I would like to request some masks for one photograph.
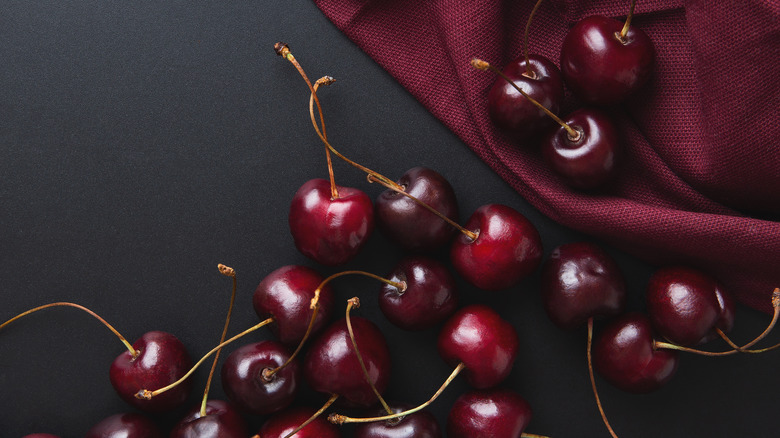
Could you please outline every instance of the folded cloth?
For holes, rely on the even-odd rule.
[[[597,237],[655,265],[683,264],[705,270],[723,283],[741,303],[769,312],[771,292],[780,284],[780,147],[780,4],[775,0],[749,0],[737,3],[696,0],[639,0],[631,24],[644,30],[654,42],[657,54],[655,70],[650,82],[626,102],[608,110],[618,129],[625,152],[618,179],[606,189],[591,194],[570,190],[546,167],[534,142],[512,140],[494,127],[488,115],[486,95],[496,75],[472,69],[468,61],[477,56],[500,68],[523,54],[523,31],[534,2],[530,0],[314,0],[331,21],[410,92],[520,194],[543,213],[559,223]],[[541,55],[558,64],[561,45],[567,31],[580,19],[590,15],[604,15],[624,20],[629,8],[629,0],[550,0],[543,3],[534,18],[529,39],[530,52]],[[563,114],[578,108],[581,104],[567,92]]]

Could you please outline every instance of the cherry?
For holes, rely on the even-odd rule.
[[[438,340],[439,353],[445,361],[452,366],[461,363],[465,366],[464,374],[469,384],[475,388],[482,389],[493,387],[502,381],[509,375],[518,351],[518,336],[514,328],[490,307],[483,305],[471,305],[461,309],[446,322],[441,331]]]
[[[278,368],[288,360],[290,354],[282,344],[272,341],[264,341],[243,346],[230,354],[223,365],[221,373],[223,388],[228,398],[240,408],[257,415],[264,415],[284,409],[292,403],[299,389],[300,370],[297,360],[292,361],[269,377],[268,371]]]
[[[134,413],[127,413],[123,414],[116,414],[105,419],[92,427],[85,436],[85,438],[162,438],[162,434],[154,423],[149,419],[142,415]]]
[[[570,132],[562,126],[550,133],[543,142],[542,151],[546,161],[552,170],[556,172],[570,187],[586,190],[602,186],[613,178],[616,172],[620,151],[617,131],[610,119],[603,113],[594,109],[579,109],[561,120],[577,132],[573,137]]]
[[[678,355],[676,351],[654,348],[653,334],[650,322],[647,316],[635,312],[622,315],[611,321],[596,337],[593,348],[594,366],[601,376],[618,388],[631,393],[646,393],[651,392],[665,385],[675,374],[678,364]]]
[[[562,44],[560,62],[563,77],[570,89],[586,103],[598,105],[610,105],[620,103],[644,84],[652,73],[655,56],[655,51],[652,42],[645,32],[635,27],[628,27],[628,22],[624,23],[613,19],[601,16],[591,16],[581,20],[569,31]]]
[[[397,243],[407,251],[418,252],[433,252],[450,241],[456,229],[408,197],[394,190],[388,189],[381,193],[376,201],[376,210],[377,225],[390,241]],[[458,206],[453,188],[445,178],[433,170],[422,167],[416,167],[406,171],[396,183],[407,193],[454,221],[458,222]]]
[[[442,434],[441,429],[434,415],[425,409],[405,416],[401,419],[393,419],[385,421],[379,421],[366,423],[362,423],[356,427],[354,434],[354,438],[441,438]],[[408,405],[400,405],[390,407],[395,414],[412,408]],[[372,413],[375,415],[384,415],[385,411],[380,409]]]
[[[312,312],[310,305],[315,290],[324,280],[322,276],[312,269],[304,266],[285,266],[275,270],[269,274],[260,282],[253,296],[253,302],[254,308],[260,319],[273,318],[275,322],[269,326],[280,342],[288,345],[300,342],[303,338],[309,326]],[[333,311],[334,301],[333,289],[328,285],[321,287],[318,301],[319,309],[312,328],[312,333],[321,330],[330,319]]]
[[[454,279],[445,266],[436,260],[420,256],[413,256],[402,259],[392,272],[386,277],[393,282],[404,282],[405,288],[401,289],[386,283],[382,286],[379,297],[379,306],[384,315],[395,325],[406,330],[424,330],[435,326],[447,319],[456,309],[458,301]]]
[[[190,357],[181,341],[173,335],[165,332],[156,331],[146,333],[131,346],[138,353],[135,357],[128,351],[123,352],[113,362],[110,368],[110,381],[121,398],[134,407],[147,412],[159,412],[168,411],[180,406],[186,401],[191,387],[191,381],[186,380],[174,388],[150,399],[144,399],[136,397],[139,392],[149,388],[160,388],[179,380],[190,368],[192,364]]]
[[[517,59],[505,66],[503,72],[511,83],[499,77],[494,83],[487,96],[489,113],[493,122],[515,138],[524,138],[529,137],[551,126],[552,120],[548,119],[545,112],[531,102],[512,85],[513,83],[519,87],[529,96],[554,113],[558,113],[564,96],[561,74],[555,64],[546,58],[536,55],[529,55],[528,59],[524,58]]]
[[[337,186],[338,197],[333,197],[330,183],[323,179],[313,179],[303,184],[293,197],[289,215],[289,225],[296,246],[300,252],[321,264],[332,266],[343,264],[352,259],[360,250],[368,239],[374,226],[373,207],[371,200],[365,193],[357,189]]]
[[[338,394],[341,400],[356,406],[370,406],[377,402],[377,396],[364,376],[360,363],[354,350],[345,317],[326,328],[310,346],[304,362],[304,376],[314,390],[327,394]],[[386,389],[389,382],[390,366],[390,356],[386,341],[380,330],[369,320],[359,317],[352,317],[351,322],[356,341],[371,381],[380,393]]]
[[[532,412],[530,405],[519,395],[513,391],[506,389],[492,389],[470,391],[460,396],[455,402],[448,416],[447,425],[447,437],[452,438],[519,438],[531,420]]]
[[[697,270],[685,267],[666,267],[658,270],[650,279],[646,297],[649,316],[655,330],[662,336],[673,343],[683,346],[695,345],[711,339],[717,336],[716,330],[726,333],[732,329],[734,322],[735,303],[731,297],[716,280]]]
[[[258,434],[254,438],[286,438],[302,424],[316,414],[311,408],[298,407],[284,411],[273,416],[263,424]],[[338,428],[321,417],[317,417],[300,430],[293,435],[294,438],[340,438],[341,435]]]
[[[533,272],[540,263],[542,255],[542,243],[538,232],[532,223],[521,214],[510,207],[498,204],[488,204],[477,209],[464,227],[476,234],[476,240],[464,234],[457,237],[451,248],[450,256],[454,267],[469,283],[486,290],[497,290],[509,288]]]
[[[559,328],[570,329],[583,325],[592,317],[601,318],[616,316],[624,311],[626,299],[626,282],[619,268],[613,259],[597,245],[585,241],[562,245],[554,249],[542,268],[541,282],[542,300],[549,317]]]
[[[246,423],[240,414],[229,403],[219,400],[209,400],[206,405],[206,416],[202,415],[200,405],[193,409],[174,427],[169,438],[202,438],[206,437],[221,438],[246,438],[248,434]]]

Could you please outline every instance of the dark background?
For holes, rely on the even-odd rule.
[[[327,275],[339,270],[318,267],[296,251],[287,227],[287,211],[294,192],[309,178],[327,177],[323,149],[308,120],[308,90],[291,65],[273,54],[272,43],[286,40],[313,80],[327,73],[339,81],[321,93],[329,137],[340,152],[394,179],[413,166],[430,166],[446,176],[455,188],[464,220],[482,203],[505,203],[523,212],[539,228],[547,254],[559,244],[588,238],[547,220],[524,201],[390,77],[337,30],[309,1],[195,2],[3,1],[0,25],[0,322],[32,307],[55,301],[74,301],[97,311],[132,342],[148,330],[165,330],[179,336],[196,359],[218,342],[228,301],[231,281],[217,273],[217,262],[237,269],[240,290],[230,332],[235,333],[258,322],[250,303],[254,288],[266,274],[285,264],[306,264]],[[48,432],[76,438],[106,416],[132,410],[116,396],[108,380],[108,367],[124,347],[94,319],[74,309],[58,308],[27,317],[0,332],[0,438],[15,438],[31,432]],[[775,436],[778,354],[718,358],[683,356],[678,374],[666,388],[644,396],[624,394],[599,378],[602,401],[617,433],[623,437]],[[564,332],[551,325],[541,306],[537,273],[512,290],[485,294],[459,281],[462,303],[490,303],[518,329],[522,349],[507,385],[522,394],[535,410],[529,432],[558,437],[608,436],[594,404],[585,363],[585,331]],[[435,351],[436,329],[413,335],[389,325],[377,308],[375,280],[345,277],[334,283],[340,300],[359,295],[364,306],[355,313],[372,319],[384,330],[392,350],[394,371],[387,398],[417,403],[427,399],[450,371]],[[359,258],[347,266],[384,275],[403,254],[376,232]],[[643,308],[643,288],[654,268],[610,248],[629,280],[629,308]],[[733,338],[742,343],[762,330],[769,317],[740,306]],[[336,162],[337,183],[363,189],[374,199],[381,190],[355,169]],[[468,386],[458,379],[431,408],[443,424],[451,404]],[[198,403],[208,366],[196,372],[191,404]],[[244,344],[272,337],[264,329],[244,340]],[[301,402],[315,407],[323,399],[305,392]],[[212,392],[213,398],[224,398],[218,378]],[[251,417],[254,432],[264,419]],[[162,419],[163,423],[175,420],[176,413]]]

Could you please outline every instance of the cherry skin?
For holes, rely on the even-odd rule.
[[[259,432],[260,438],[284,438],[306,421],[315,413],[315,410],[303,407],[296,407],[274,415],[269,420],[264,423]],[[316,418],[293,436],[295,438],[341,438],[339,428],[327,421],[324,417],[321,416]]]
[[[581,20],[570,30],[563,42],[560,59],[561,70],[566,83],[572,91],[586,103],[597,105],[610,105],[620,103],[644,84],[652,73],[655,57],[655,51],[652,42],[645,32],[635,26],[630,26],[623,42],[619,37],[624,23],[613,19],[601,16],[592,16]]]
[[[367,407],[377,403],[377,397],[367,382],[349,336],[345,318],[341,318],[325,330],[310,346],[304,361],[304,376],[314,390],[328,395],[339,394],[339,400],[347,405]],[[359,317],[350,317],[355,339],[372,383],[381,394],[388,387],[390,373],[390,355],[385,338],[377,326],[367,319]]]
[[[388,239],[410,252],[433,252],[448,243],[452,238],[456,229],[437,216],[418,204],[413,200],[395,191],[388,189],[381,193],[376,201],[375,213],[378,227]],[[433,170],[422,167],[416,167],[406,171],[396,183],[404,187],[406,193],[416,198],[455,222],[459,221],[457,200],[453,188],[445,178]]]
[[[441,438],[442,434],[441,429],[434,415],[425,409],[403,417],[399,421],[396,419],[366,423],[360,423],[355,430],[354,434],[354,438]],[[395,414],[413,408],[409,405],[391,405],[391,409]],[[383,416],[388,413],[383,409],[377,409],[370,416]]]
[[[541,284],[542,300],[546,311],[552,322],[562,329],[571,329],[584,325],[589,318],[604,318],[618,315],[624,311],[626,299],[626,282],[619,268],[613,259],[597,245],[585,241],[562,245],[554,249],[547,261],[542,266]]]
[[[291,204],[289,216],[289,225],[296,246],[300,252],[321,264],[330,266],[341,265],[352,259],[366,243],[374,227],[373,205],[369,197],[363,192],[357,189],[337,186],[339,197],[333,200],[331,196],[330,182],[323,179],[314,179],[305,183],[295,194]]]
[[[289,364],[268,378],[264,375],[264,371],[274,369],[285,363],[289,359],[290,354],[285,346],[277,342],[268,340],[243,346],[231,353],[223,364],[221,372],[222,382],[225,393],[232,402],[241,409],[257,415],[264,415],[284,409],[292,403],[299,390],[300,368],[297,359],[293,359]]]
[[[474,241],[462,233],[455,240],[450,251],[451,261],[459,274],[476,287],[486,290],[499,290],[511,287],[530,274],[539,266],[542,255],[542,243],[538,232],[531,222],[518,212],[508,206],[497,204],[488,204],[477,209],[466,224],[465,228],[479,235]]]
[[[387,284],[383,284],[379,297],[379,307],[388,320],[397,326],[406,330],[424,330],[438,325],[455,312],[458,302],[455,281],[445,266],[436,260],[420,256],[413,256],[402,259],[392,272],[386,278],[394,282],[402,282],[406,283],[406,289],[402,290]]]
[[[190,357],[181,341],[173,335],[165,332],[154,331],[146,333],[131,346],[140,354],[134,359],[129,351],[125,351],[114,360],[110,368],[110,381],[121,398],[134,407],[147,412],[162,412],[169,411],[182,405],[186,400],[189,394],[191,386],[191,380],[187,379],[179,385],[148,400],[136,398],[136,394],[142,390],[155,390],[166,386],[178,380],[188,372],[192,365]]]
[[[646,298],[649,317],[655,330],[662,336],[673,343],[684,346],[691,346],[716,338],[716,327],[725,333],[733,329],[735,305],[733,300],[717,281],[700,271],[685,267],[668,267],[657,270],[649,281]]]
[[[461,362],[465,365],[464,376],[473,388],[482,389],[493,387],[502,381],[509,375],[518,352],[518,335],[512,326],[490,307],[483,305],[472,305],[460,309],[445,323],[438,337],[438,349],[441,356],[448,364],[454,367]]]
[[[601,376],[618,388],[631,393],[646,393],[651,392],[665,385],[675,374],[678,364],[678,356],[677,351],[653,348],[653,333],[648,317],[639,313],[628,313],[614,319],[596,336],[593,347],[593,365]]]
[[[288,345],[295,345],[303,339],[310,323],[312,312],[310,305],[315,290],[324,279],[320,274],[308,267],[291,265],[279,268],[267,275],[259,284],[253,296],[253,306],[261,321],[273,316],[275,322],[269,326],[280,342]],[[331,318],[334,304],[334,294],[330,285],[326,285],[320,290],[319,303],[319,309],[311,333],[319,332]]]
[[[225,401],[217,400],[208,400],[206,407],[206,415],[201,417],[200,405],[191,410],[173,429],[169,438],[245,438],[249,435],[245,421],[235,408]]]
[[[452,438],[519,438],[531,420],[532,412],[530,405],[519,395],[512,390],[496,389],[470,391],[460,396],[455,402],[448,416],[447,427],[447,437]]]
[[[575,111],[562,120],[580,134],[577,138],[571,138],[568,132],[562,126],[554,130],[545,139],[542,144],[542,152],[546,161],[553,171],[561,177],[568,186],[578,189],[587,190],[599,187],[613,179],[618,169],[620,153],[620,146],[616,129],[607,115],[600,111],[588,108],[584,108]]]
[[[533,104],[504,79],[500,77],[495,81],[488,94],[488,106],[490,117],[496,125],[512,136],[519,139],[528,137],[552,125],[553,121],[543,111]],[[529,62],[532,73],[531,77],[526,75],[526,62],[525,58],[518,59],[508,64],[503,71],[506,76],[532,98],[555,114],[559,112],[564,94],[562,77],[557,67],[549,59],[536,55],[529,55]]]
[[[108,417],[92,427],[85,436],[85,438],[162,438],[162,434],[155,424],[149,419],[142,415],[134,413],[127,413],[123,414],[119,414]]]

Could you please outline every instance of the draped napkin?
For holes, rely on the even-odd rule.
[[[544,164],[536,141],[515,142],[494,127],[488,116],[486,97],[496,75],[472,69],[468,61],[477,56],[500,68],[523,55],[523,32],[534,0],[314,0],[318,7],[338,28],[387,71],[531,204],[555,221],[594,236],[655,265],[683,264],[704,270],[714,276],[744,304],[769,312],[771,291],[780,285],[780,58],[780,4],[776,0],[725,2],[670,0],[638,0],[632,24],[644,30],[654,42],[657,55],[654,75],[644,88],[621,105],[607,109],[618,129],[624,151],[619,178],[607,188],[590,194],[568,189]],[[624,20],[629,8],[629,0],[550,0],[543,3],[534,18],[529,39],[529,51],[546,57],[558,65],[563,38],[577,20],[593,14]],[[562,114],[582,106],[568,91]]]

